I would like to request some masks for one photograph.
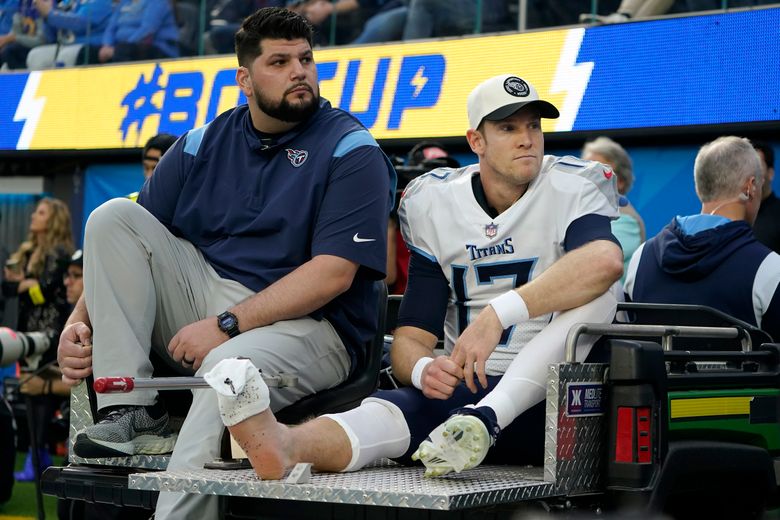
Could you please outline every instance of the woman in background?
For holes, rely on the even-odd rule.
[[[634,182],[633,165],[630,157],[622,146],[608,137],[599,137],[585,144],[582,153],[582,158],[586,160],[598,161],[611,167],[617,178],[617,187],[621,196],[620,209],[620,217],[612,223],[612,232],[619,241],[624,253],[624,273],[622,281],[624,281],[629,262],[634,252],[646,239],[644,222],[639,214],[625,196],[630,190]]]
[[[43,198],[37,205],[31,217],[28,237],[6,263],[2,290],[5,297],[18,296],[18,323],[16,329],[23,332],[43,331],[53,338],[57,338],[67,318],[69,309],[63,277],[74,249],[70,213],[65,203],[55,198]],[[36,436],[40,465],[44,468],[51,464],[47,448],[47,427],[62,398],[50,394],[30,397],[28,412],[34,414],[36,431],[29,434]],[[35,478],[31,453],[29,451],[24,469],[14,475],[17,481],[29,481]],[[56,359],[56,342],[43,354],[40,364]]]

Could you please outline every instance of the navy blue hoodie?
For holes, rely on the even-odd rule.
[[[749,224],[744,221],[731,221],[721,216],[696,215],[687,217],[677,217],[657,235],[638,248],[629,266],[625,285],[626,295],[632,301],[650,303],[697,304],[710,306],[763,329],[775,339],[780,339],[780,256],[756,240]]]

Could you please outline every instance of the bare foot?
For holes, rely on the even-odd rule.
[[[293,443],[288,426],[278,423],[270,408],[228,428],[240,446],[246,453],[255,471],[260,478],[266,480],[274,480],[281,479],[284,475],[285,471],[296,463],[293,454]]]

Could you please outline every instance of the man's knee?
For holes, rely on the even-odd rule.
[[[85,230],[85,240],[101,239],[101,237],[115,235],[120,228],[120,224],[128,221],[131,215],[145,211],[140,205],[128,199],[122,198],[115,198],[104,203],[94,210],[88,218]]]

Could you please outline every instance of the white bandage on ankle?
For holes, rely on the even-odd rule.
[[[511,290],[491,300],[490,303],[496,313],[503,328],[505,329],[526,321],[529,319],[529,312],[526,304],[522,297],[515,290]]]
[[[211,370],[204,375],[204,379],[217,393],[220,413],[223,423],[227,426],[232,426],[267,409],[270,404],[269,390],[257,368],[247,359],[230,358],[221,361]]]
[[[422,384],[421,379],[423,371],[430,363],[434,361],[434,358],[428,357],[423,357],[418,360],[413,368],[411,375],[411,382],[414,387],[422,391]]]

